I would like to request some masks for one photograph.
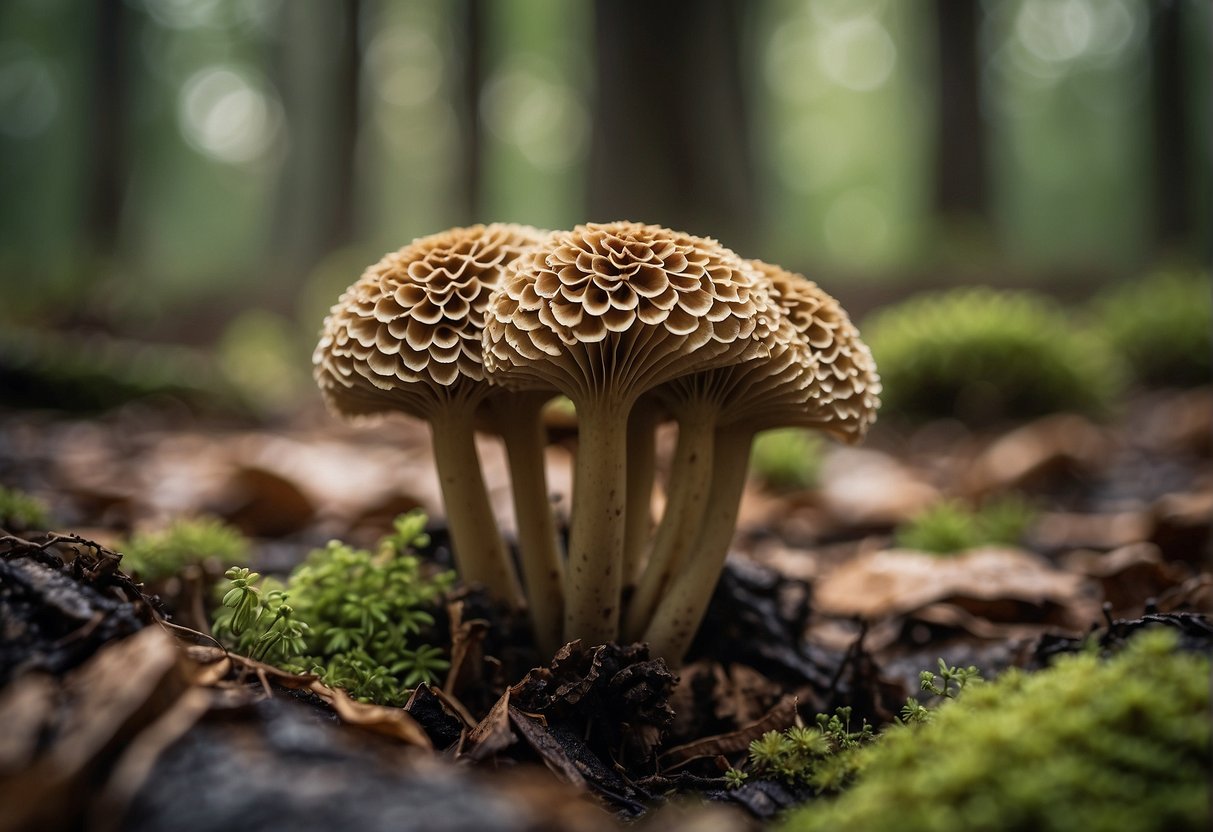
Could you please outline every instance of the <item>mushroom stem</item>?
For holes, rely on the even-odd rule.
[[[628,407],[619,402],[608,404],[598,401],[587,404],[576,401],[578,416],[578,442],[575,465],[568,560],[566,577],[564,638],[566,642],[580,638],[590,646],[614,640],[618,634],[620,596],[626,503],[627,470],[626,421]]]
[[[544,454],[546,439],[541,413],[546,396],[525,398],[513,406],[499,406],[495,411],[501,418],[496,427],[504,441],[511,478],[523,580],[537,648],[546,656],[554,655],[562,644],[563,610],[563,565],[546,480]]]
[[[748,427],[719,428],[715,434],[715,450],[712,468],[709,507],[695,543],[695,554],[669,584],[643,636],[649,644],[653,657],[663,657],[671,667],[680,664],[700,625],[721,572],[731,544],[744,488],[754,431]]]
[[[483,584],[491,594],[518,608],[524,604],[518,579],[503,542],[490,504],[475,446],[471,414],[452,413],[447,411],[430,420],[434,454],[439,476],[457,571],[465,583]]]
[[[640,576],[644,552],[652,529],[652,496],[655,477],[656,430],[661,421],[661,412],[658,405],[643,397],[637,403],[629,416],[627,428],[627,506],[625,514],[624,568],[622,580],[625,587],[633,586]]]
[[[710,474],[713,464],[713,436],[717,412],[717,407],[701,402],[681,410],[678,421],[679,429],[677,443],[670,470],[668,496],[665,509],[653,541],[647,565],[629,604],[623,630],[626,639],[639,639],[647,627],[662,594],[686,561],[695,542],[709,504]]]

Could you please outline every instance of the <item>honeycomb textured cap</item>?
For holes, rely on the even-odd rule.
[[[824,420],[823,426],[851,442],[860,439],[874,422],[880,405],[881,383],[870,350],[861,339],[858,331],[837,301],[812,281],[774,265],[755,260],[749,263],[767,279],[768,290],[798,334],[808,353],[799,360],[806,370],[812,370],[810,380],[805,389],[808,397],[805,403],[812,418]]]
[[[705,364],[724,364],[751,347],[757,318],[775,307],[761,287],[761,278],[730,251],[717,242],[654,225],[618,222],[578,226],[570,231],[556,232],[515,260],[491,300],[485,323],[485,361],[492,381],[509,384],[513,378],[544,380],[572,397],[598,393],[638,395],[668,379]]]
[[[349,416],[400,410],[424,417],[440,402],[485,395],[481,334],[490,293],[508,267],[526,249],[548,233],[527,226],[494,224],[457,228],[415,240],[407,246],[382,258],[344,292],[326,319],[313,358],[315,378],[331,410]]]

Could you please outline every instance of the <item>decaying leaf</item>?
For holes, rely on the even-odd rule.
[[[831,615],[858,616],[870,619],[910,613],[936,602],[963,600],[984,605],[984,612],[997,616],[997,602],[1019,602],[1041,607],[1052,604],[1063,613],[1061,622],[1082,629],[1090,620],[1091,606],[1084,577],[1053,568],[1047,561],[1031,553],[1014,548],[986,547],[953,556],[940,556],[906,550],[886,550],[860,556],[838,567],[816,586],[815,600],[818,610]]]
[[[659,764],[663,773],[669,773],[695,760],[722,755],[728,756],[745,750],[752,741],[768,731],[782,730],[795,725],[798,701],[796,697],[790,696],[784,698],[761,719],[735,731],[699,740],[670,749],[660,755]]]

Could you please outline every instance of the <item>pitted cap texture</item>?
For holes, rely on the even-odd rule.
[[[479,397],[485,391],[481,333],[490,293],[508,267],[524,250],[547,234],[526,226],[497,224],[454,229],[419,239],[373,264],[341,297],[324,323],[321,338],[313,354],[315,376],[329,406],[341,414],[353,415],[401,410],[425,417],[437,401]]]
[[[729,250],[712,241],[657,226],[622,222],[584,225],[567,232],[557,232],[516,260],[492,298],[485,325],[486,363],[492,380],[508,384],[518,377],[540,377],[568,394],[626,390],[636,394],[700,365],[726,361],[750,348],[757,317],[774,306],[760,286],[761,279]]]
[[[810,409],[827,422],[831,430],[852,441],[860,439],[875,420],[880,403],[880,380],[870,351],[846,313],[835,299],[810,280],[776,266],[755,260],[749,263],[768,280],[768,290],[799,335],[807,350],[812,372],[812,384],[808,387]]]

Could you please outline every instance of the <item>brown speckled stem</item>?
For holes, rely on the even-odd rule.
[[[497,408],[502,417],[496,426],[505,444],[510,472],[522,570],[529,612],[537,646],[544,656],[551,657],[563,643],[563,566],[548,492],[544,458],[546,437],[541,415],[543,398],[520,402],[511,409]]]
[[[752,428],[721,428],[716,431],[709,506],[691,557],[669,584],[643,637],[650,644],[652,656],[663,657],[672,667],[680,664],[698,629],[720,575],[732,541],[747,474],[748,462],[754,434]]]
[[[688,409],[678,417],[679,430],[676,448],[670,471],[668,498],[665,509],[656,533],[645,570],[629,603],[623,629],[624,639],[633,640],[641,638],[665,590],[695,553],[691,552],[705,518],[711,484],[716,408],[708,405]]]
[[[492,511],[475,446],[471,413],[448,412],[430,419],[434,451],[457,570],[465,584],[483,584],[490,594],[520,609],[524,603],[517,575],[509,558]]]
[[[588,646],[600,644],[617,639],[618,630],[626,502],[627,474],[626,419],[629,408],[618,403],[576,402],[578,406],[578,441],[575,467],[570,538],[566,577],[564,638],[566,642],[580,637]]]

